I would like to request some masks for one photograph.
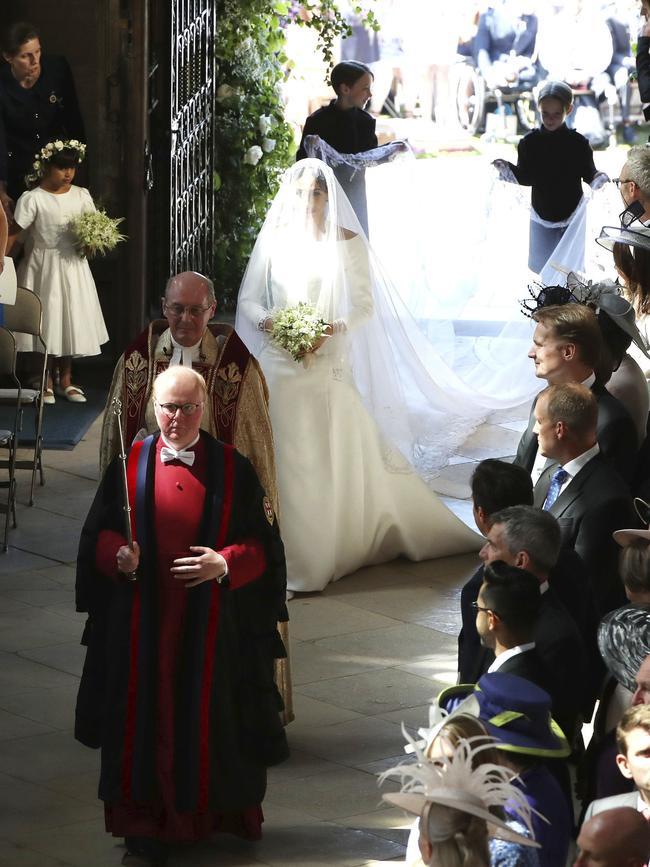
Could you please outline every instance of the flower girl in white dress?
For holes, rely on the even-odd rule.
[[[421,477],[442,463],[447,439],[454,440],[443,412],[453,408],[429,380],[405,338],[378,265],[350,205],[329,167],[317,160],[302,160],[288,171],[259,236],[240,289],[236,329],[260,363],[268,382],[278,477],[280,520],[287,555],[288,587],[293,591],[321,591],[328,583],[369,564],[385,562],[401,555],[416,561],[478,549],[480,539],[435,497]],[[328,325],[298,362],[270,336],[278,310],[314,310]]]
[[[92,274],[87,259],[75,245],[69,222],[80,214],[96,210],[88,190],[73,184],[76,168],[85,155],[85,145],[75,140],[50,142],[36,157],[34,165],[35,173],[29,178],[32,188],[22,194],[17,202],[14,215],[16,230],[25,230],[25,255],[18,267],[18,284],[35,292],[41,299],[43,307],[43,335],[50,359],[45,403],[55,403],[55,393],[71,402],[86,402],[83,391],[71,381],[71,357],[98,355],[108,337]],[[18,348],[24,351],[38,351],[39,345],[23,334],[18,342]],[[53,381],[55,358],[58,363],[58,382]]]

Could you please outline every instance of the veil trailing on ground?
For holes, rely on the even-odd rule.
[[[450,367],[414,321],[362,231],[357,218],[330,167],[315,159],[302,160],[288,170],[259,234],[240,289],[235,328],[255,357],[259,357],[272,339],[264,330],[275,311],[303,303],[311,304],[334,330],[318,354],[328,356],[333,378],[350,376],[364,403],[387,442],[396,447],[425,480],[431,479],[473,429],[496,407],[493,401],[475,393]],[[323,406],[323,423],[327,424],[327,407]],[[287,353],[286,365],[295,363]]]

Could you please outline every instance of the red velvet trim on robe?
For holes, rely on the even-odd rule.
[[[228,831],[250,839],[260,839],[263,814],[260,805],[227,813],[201,809],[180,813],[176,810],[174,787],[174,685],[180,644],[182,640],[187,590],[183,581],[174,577],[170,571],[174,559],[192,555],[189,549],[198,536],[204,504],[205,451],[201,440],[194,448],[197,457],[191,468],[177,461],[162,465],[159,455],[162,439],[157,444],[154,484],[154,524],[156,528],[158,596],[160,611],[158,657],[159,672],[156,747],[156,765],[160,796],[155,802],[144,804],[123,802],[105,806],[106,829],[116,836],[134,836],[153,837],[167,842],[199,840],[216,831]],[[245,546],[243,542],[225,549],[242,585],[262,575],[266,561],[261,546],[254,541],[250,553],[236,550]],[[225,540],[232,492],[233,451],[227,450],[224,480],[224,518],[215,549]],[[220,586],[215,582],[212,589],[211,615],[214,619],[211,639],[206,642],[206,650],[214,645],[218,623]],[[206,752],[202,751],[202,763],[207,760],[207,730],[205,730]],[[203,794],[207,803],[207,777]],[[209,722],[206,703],[205,726]]]

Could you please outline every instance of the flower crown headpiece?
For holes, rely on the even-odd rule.
[[[44,176],[47,167],[52,158],[58,153],[64,150],[72,150],[77,152],[77,162],[80,164],[85,157],[86,149],[86,144],[75,139],[67,140],[57,139],[47,144],[36,154],[32,166],[33,172],[26,176],[25,180],[28,185],[34,183]]]

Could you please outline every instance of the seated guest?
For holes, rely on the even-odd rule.
[[[650,606],[650,529],[625,529],[614,531],[613,538],[622,549],[619,555],[619,572],[627,598],[634,605]]]
[[[637,431],[637,446],[641,446],[645,440],[650,404],[647,381],[644,372],[628,351],[633,340],[638,351],[650,359],[648,351],[635,322],[635,312],[630,302],[621,296],[612,292],[604,292],[599,295],[597,317],[603,339],[603,350],[597,373],[598,380],[607,386],[608,392],[620,402],[633,420]]]
[[[402,792],[383,795],[384,800],[418,817],[411,827],[405,862],[413,867],[449,865],[447,867],[487,867],[511,865],[530,867],[541,864],[536,854],[542,851],[533,839],[534,819],[529,803],[507,768],[502,767],[482,724],[472,716],[460,714],[442,726],[424,753],[416,744],[416,761],[402,763],[380,775],[380,782],[393,777],[402,778]]]
[[[551,704],[549,695],[537,686],[514,675],[499,672],[485,675],[468,694],[466,686],[451,687],[440,694],[436,703],[442,708],[453,707],[453,703],[460,701],[447,717],[427,733],[427,755],[430,755],[439,732],[449,731],[468,715],[477,717],[488,735],[495,739],[493,755],[489,760],[508,767],[517,775],[512,781],[523,793],[533,811],[532,820],[534,838],[542,845],[539,854],[541,867],[554,867],[565,864],[574,823],[570,799],[566,797],[557,779],[557,772],[566,772],[565,761],[570,748],[560,728],[551,717]]]
[[[533,505],[533,493],[532,484],[529,474],[521,467],[494,459],[487,459],[480,462],[472,474],[470,483],[472,495],[474,521],[479,531],[485,536],[491,527],[491,514],[509,506],[524,504]],[[460,683],[475,683],[482,672],[480,665],[481,653],[481,644],[475,626],[475,612],[473,605],[477,598],[480,587],[483,582],[483,565],[481,564],[474,574],[461,590],[461,607],[462,625],[458,640],[458,666]]]
[[[498,671],[517,675],[533,682],[551,695],[554,715],[572,742],[580,712],[585,701],[587,667],[584,646],[575,626],[558,601],[550,596],[551,590],[541,584],[538,575],[494,559],[486,568],[476,607],[476,627],[482,642],[495,656],[486,669],[488,673]]]
[[[593,800],[629,791],[632,785],[619,773],[616,765],[616,754],[615,729],[625,711],[630,705],[650,703],[650,610],[645,606],[627,605],[606,614],[599,625],[597,637],[599,650],[606,667],[607,673],[594,722],[593,734],[580,766],[580,788],[583,793],[583,801],[587,804]]]
[[[645,867],[650,853],[650,826],[646,818],[634,808],[625,806],[606,810],[597,814],[584,823],[577,840],[578,854],[572,867],[590,867],[594,865],[601,867]]]
[[[633,781],[636,787],[633,792],[595,800],[589,806],[585,815],[585,822],[598,813],[617,807],[627,806],[635,808],[646,816],[650,815],[650,774],[648,768],[650,753],[650,705],[643,704],[631,707],[624,714],[616,730],[616,740],[618,752],[616,759],[619,770],[624,777]]]
[[[529,356],[535,364],[535,375],[550,385],[566,383],[581,383],[592,391],[597,403],[597,440],[604,458],[629,482],[634,472],[638,447],[638,437],[633,420],[621,404],[597,379],[595,372],[599,364],[602,351],[602,338],[596,314],[582,304],[570,303],[539,308],[534,312],[533,318],[537,323]],[[529,470],[535,484],[546,464],[546,457],[538,448],[534,403],[527,429],[520,441],[514,462]]]
[[[593,592],[600,615],[619,606],[624,597],[617,575],[618,549],[611,536],[615,530],[635,524],[635,518],[628,488],[617,472],[603,457],[597,438],[598,404],[594,393],[578,382],[550,386],[539,394],[535,409],[535,432],[538,436],[540,453],[551,460],[551,466],[543,471],[534,489],[535,504],[550,512],[560,523],[563,544],[574,548],[585,564],[593,584]]]

